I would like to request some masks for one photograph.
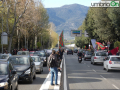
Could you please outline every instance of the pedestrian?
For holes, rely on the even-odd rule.
[[[57,51],[56,54],[58,65],[58,67],[60,67],[61,64],[59,51]],[[59,72],[61,69],[61,68],[58,68]]]
[[[119,51],[115,54],[119,56],[120,54],[120,50],[117,50]]]
[[[55,85],[57,85],[59,84],[57,84],[58,74],[58,68],[57,70],[58,67],[57,58],[55,54],[55,50],[52,50],[52,54],[49,56],[48,61],[48,66],[49,70],[51,73],[51,85],[54,85],[53,82],[53,78],[55,74]]]

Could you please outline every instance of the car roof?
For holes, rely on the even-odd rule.
[[[40,57],[38,56],[30,56],[33,57]]]
[[[0,64],[7,64],[9,62],[5,61],[0,61]]]
[[[31,57],[28,55],[11,55],[13,56],[9,56],[12,57]]]

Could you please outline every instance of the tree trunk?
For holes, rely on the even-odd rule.
[[[35,49],[37,49],[37,35],[35,35]]]

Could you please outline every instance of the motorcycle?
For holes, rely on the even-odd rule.
[[[78,62],[81,63],[82,61],[82,57],[80,56],[78,56]]]

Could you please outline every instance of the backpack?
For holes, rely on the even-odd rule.
[[[51,58],[50,57],[49,66],[50,67],[56,67],[57,66],[56,63],[55,59]]]

